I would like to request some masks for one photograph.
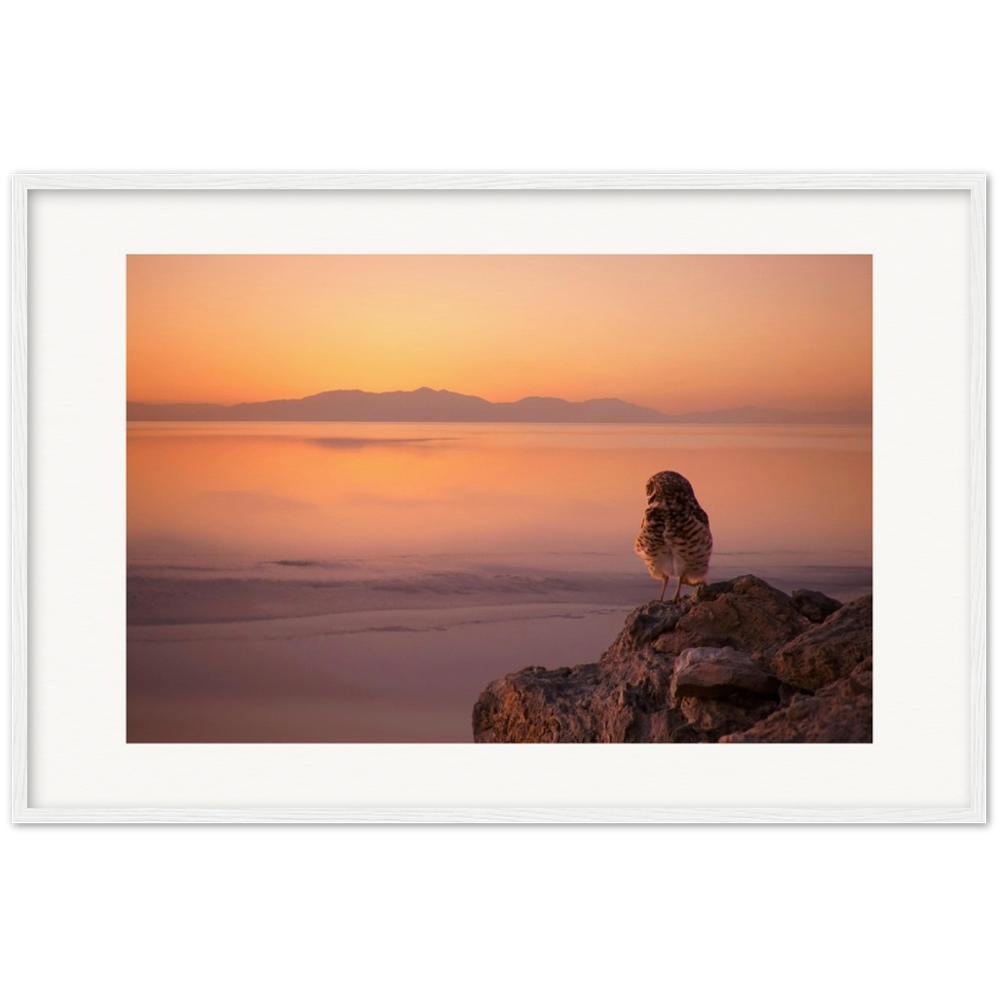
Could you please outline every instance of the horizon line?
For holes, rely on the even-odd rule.
[[[224,408],[279,402],[295,402],[335,393],[357,393],[375,396],[398,394],[410,395],[421,392],[451,395],[480,400],[491,405],[510,405],[531,400],[552,400],[574,404],[601,402],[618,402],[643,409],[651,410],[665,417],[681,417],[699,413],[730,412],[748,410],[778,411],[789,414],[812,415],[819,413],[872,416],[872,407],[845,407],[841,406],[821,407],[811,410],[800,409],[784,405],[766,405],[755,403],[745,403],[715,406],[677,412],[667,412],[646,404],[635,403],[617,396],[595,396],[576,400],[554,395],[531,394],[511,400],[491,400],[479,395],[444,388],[436,389],[424,384],[413,389],[372,390],[339,388],[317,391],[301,396],[287,396],[253,400],[242,400],[230,403],[221,403],[209,400],[157,401],[126,399],[126,405],[149,406],[208,406]]]

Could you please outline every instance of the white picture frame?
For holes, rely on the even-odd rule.
[[[986,700],[985,677],[986,647],[985,606],[986,584],[985,535],[985,484],[986,180],[985,174],[967,173],[730,173],[466,173],[383,173],[161,174],[12,173],[11,178],[12,212],[11,401],[11,574],[12,596],[11,810],[13,823],[369,823],[646,823],[869,823],[936,822],[959,823],[985,823]],[[767,197],[790,192],[810,193],[827,199],[861,194],[891,202],[896,194],[919,199],[948,191],[962,199],[967,223],[963,259],[955,264],[967,269],[969,285],[967,312],[952,304],[941,318],[954,329],[966,331],[960,342],[939,347],[954,354],[951,374],[969,371],[967,398],[932,401],[941,411],[940,423],[950,428],[931,443],[938,453],[945,454],[952,443],[968,457],[968,505],[961,517],[954,497],[942,499],[941,510],[949,513],[956,539],[968,539],[968,585],[958,608],[952,607],[953,623],[964,622],[965,631],[955,637],[955,649],[942,649],[941,656],[954,656],[956,648],[964,651],[957,669],[968,698],[963,700],[966,711],[952,714],[946,734],[954,748],[962,748],[961,776],[952,766],[952,793],[939,803],[922,801],[913,804],[887,800],[879,804],[877,791],[862,804],[815,803],[800,795],[798,801],[790,801],[785,792],[770,800],[762,795],[753,801],[711,802],[688,800],[669,803],[643,799],[649,787],[650,757],[619,758],[618,776],[633,765],[638,776],[634,801],[590,802],[583,804],[545,803],[542,785],[528,804],[514,802],[511,791],[520,781],[530,785],[531,759],[525,753],[539,748],[489,748],[491,774],[506,774],[493,802],[472,798],[463,802],[461,790],[475,787],[477,762],[487,758],[463,756],[456,791],[450,796],[439,790],[420,803],[410,796],[394,801],[389,790],[381,801],[362,801],[358,796],[324,804],[294,802],[284,798],[269,803],[207,802],[205,789],[192,794],[189,801],[174,800],[168,805],[119,800],[115,785],[108,783],[105,797],[100,797],[101,777],[92,773],[101,753],[79,757],[92,763],[73,778],[72,738],[86,743],[86,732],[66,734],[64,725],[59,739],[68,741],[55,750],[44,726],[31,726],[32,702],[38,694],[38,686],[32,682],[31,659],[48,640],[44,622],[32,625],[42,633],[29,633],[29,597],[35,602],[40,594],[31,586],[28,520],[42,502],[48,512],[53,502],[52,496],[29,495],[29,435],[34,448],[48,449],[48,441],[33,438],[44,431],[45,421],[29,423],[30,404],[29,385],[34,389],[50,377],[44,358],[52,356],[41,350],[29,352],[33,323],[49,323],[50,303],[28,300],[39,293],[34,283],[46,236],[33,231],[38,219],[32,208],[33,196],[54,192],[83,193],[145,192],[375,192],[508,192],[541,198],[544,192],[629,192],[632,197],[659,192],[683,193],[717,199],[726,194]],[[86,784],[90,791],[79,800],[35,802],[32,787],[41,759],[61,761],[66,771],[64,789]],[[831,237],[836,228],[834,222],[811,251],[808,236],[783,252],[848,252],[837,247],[852,246],[852,252],[865,252],[861,242],[849,236],[844,244]],[[259,227],[251,222],[257,210],[247,206],[247,233],[226,233],[225,251],[212,247],[201,252],[234,252],[242,237],[248,242],[246,252],[262,252]],[[283,749],[263,747],[255,749],[254,767],[276,771],[297,766]],[[237,789],[252,787],[237,779],[248,765],[227,761],[225,752],[214,760],[222,779],[228,767]],[[894,713],[882,713],[886,689],[876,680],[876,746],[888,730],[880,724]],[[932,669],[918,671],[922,687],[914,697],[928,709],[934,696]],[[584,774],[589,764],[578,754],[566,758],[568,769],[553,776],[553,782]],[[170,783],[153,762],[146,769],[150,801],[158,797],[157,780],[164,789]],[[915,593],[934,595],[949,582],[935,582],[929,572],[914,582]],[[846,765],[837,764],[839,780],[863,773],[865,757],[855,757]],[[627,252],[628,226],[617,236],[604,236],[603,247],[614,252]],[[124,342],[124,309],[122,303],[119,328],[96,333],[95,337]],[[967,416],[968,442],[949,441],[958,426],[958,409]],[[889,240],[883,254],[905,258],[907,239]],[[420,768],[433,767],[433,759],[415,751],[412,780],[419,782]],[[175,229],[162,252],[180,252],[187,235]],[[93,725],[114,715],[107,700],[97,699]],[[892,309],[892,302],[880,301],[879,269],[876,264],[876,329],[880,321],[880,308]],[[757,754],[757,761],[771,760],[776,771],[785,768],[787,746],[780,757]],[[197,766],[199,747],[185,750],[189,776],[192,763]],[[314,233],[295,246],[316,247],[325,245]],[[892,457],[876,440],[876,466]],[[473,246],[458,237],[455,252],[476,252]],[[943,489],[928,468],[928,504],[931,490]],[[712,242],[696,242],[689,252],[708,252]],[[131,230],[131,252],[151,252],[147,246],[135,246],[135,230]],[[877,544],[875,580],[884,579]],[[357,768],[386,773],[358,758]],[[384,761],[377,766],[399,770],[399,761]],[[880,611],[876,611],[876,660],[879,660],[878,632]],[[814,754],[811,766],[822,782],[823,766],[816,767]],[[911,401],[904,400],[898,415],[906,416]],[[933,274],[903,280],[926,280],[933,285]],[[141,759],[134,754],[130,766],[143,767]],[[695,206],[691,226],[698,227],[698,210]],[[903,447],[897,428],[893,446]],[[62,310],[75,308],[71,301],[61,302]],[[80,297],[81,309],[89,309],[89,300]],[[884,769],[883,782],[891,781],[891,771]],[[124,427],[124,397],[121,393],[121,419]],[[832,220],[838,213],[833,204],[828,211]],[[91,669],[87,660],[81,657],[81,669]],[[915,610],[916,628],[924,613]],[[754,752],[754,748],[733,748],[743,753]],[[893,767],[906,768],[906,762],[897,760]],[[875,588],[877,605],[881,597],[878,582]],[[110,393],[124,388],[112,382]],[[616,774],[609,773],[603,777],[613,783]],[[172,780],[176,783],[184,772],[183,767]],[[923,238],[918,231],[908,242]],[[923,545],[921,538],[914,538],[914,546]],[[71,217],[60,224],[74,226]],[[649,238],[640,252],[648,252]],[[307,248],[302,252],[330,252]],[[384,252],[421,252],[417,249]],[[928,246],[935,234],[927,232]],[[745,238],[761,239],[758,232]],[[876,336],[876,370],[879,349]],[[508,756],[497,758],[498,749]],[[377,235],[371,245],[379,246]],[[49,514],[42,512],[41,524]],[[576,252],[597,252],[585,248]],[[719,248],[714,252],[735,252]]]

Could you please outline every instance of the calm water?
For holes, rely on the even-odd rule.
[[[660,592],[631,548],[644,506],[644,482],[655,471],[672,468],[688,476],[711,519],[715,543],[711,580],[753,571],[786,590],[805,585],[846,599],[871,588],[871,428],[601,425],[133,423],[128,427],[128,732],[130,741],[468,741],[472,703],[489,680],[533,663],[552,667],[594,660],[614,638],[627,611]]]

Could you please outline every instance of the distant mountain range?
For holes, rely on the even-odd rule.
[[[614,423],[639,424],[688,423],[767,424],[871,423],[871,414],[862,412],[803,413],[789,410],[751,406],[671,415],[611,397],[574,402],[552,397],[527,397],[516,402],[492,403],[480,397],[423,387],[417,390],[376,393],[357,390],[335,390],[301,398],[228,405],[216,404],[155,404],[127,401],[128,421],[301,421],[583,423]]]

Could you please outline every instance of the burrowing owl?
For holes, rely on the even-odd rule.
[[[712,548],[712,540],[708,516],[699,504],[688,480],[677,472],[665,471],[653,475],[646,484],[647,505],[634,550],[644,559],[651,577],[664,580],[659,600],[663,600],[669,578],[674,575],[679,581],[672,600],[677,601],[683,583],[692,586],[705,582]]]

